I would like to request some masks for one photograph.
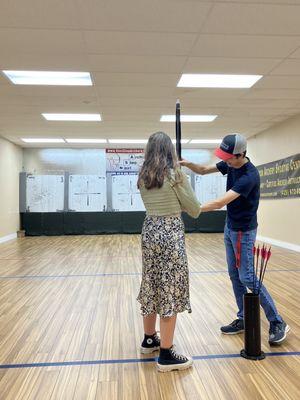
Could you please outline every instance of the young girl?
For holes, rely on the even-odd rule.
[[[141,305],[145,335],[141,347],[141,353],[148,354],[160,350],[157,365],[158,370],[162,372],[189,368],[193,362],[191,358],[178,354],[173,345],[173,340],[177,314],[184,311],[191,312],[189,293],[189,278],[188,265],[185,246],[184,225],[181,216],[181,211],[186,211],[190,216],[197,218],[201,211],[200,204],[197,200],[186,175],[179,169],[175,149],[169,136],[162,132],[157,132],[150,137],[145,152],[145,159],[139,175],[138,184],[146,210],[146,217],[143,225],[142,236],[142,248],[143,270],[141,286],[138,299]],[[157,313],[160,317],[160,340],[155,329]]]

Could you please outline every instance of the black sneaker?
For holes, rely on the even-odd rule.
[[[178,354],[176,351],[174,346],[170,347],[172,348],[166,349],[161,348],[157,364],[157,368],[159,372],[168,372],[174,370],[183,370],[188,368],[193,365],[193,361],[191,357],[187,357],[183,355]]]
[[[149,354],[156,351],[160,349],[160,340],[156,332],[154,335],[147,335],[145,334],[143,342],[142,342],[140,350],[142,354]]]
[[[244,330],[244,321],[240,319],[236,319],[231,324],[224,326],[223,326],[220,328],[222,333],[224,334],[231,335],[242,333]]]
[[[270,323],[269,336],[269,344],[272,345],[277,345],[282,343],[286,338],[287,333],[290,331],[290,327],[283,321],[284,322],[272,322]]]

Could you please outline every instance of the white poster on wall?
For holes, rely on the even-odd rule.
[[[134,173],[117,173],[112,175],[112,205],[113,211],[144,211],[145,209],[140,193],[137,187],[138,174]]]
[[[106,176],[90,175],[70,175],[69,180],[69,209],[73,211],[83,212],[90,211],[106,211],[107,207],[106,190]]]
[[[144,149],[106,149],[106,167],[107,173],[120,172],[139,172],[140,169],[144,161]]]
[[[226,186],[227,176],[223,176],[222,174],[218,173],[213,173],[215,174],[203,175],[204,176],[198,175],[195,176],[195,192],[197,197],[201,204],[214,200],[224,195],[226,191]],[[223,210],[227,208],[224,206]]]
[[[212,152],[206,149],[182,149],[182,158],[186,160],[190,161],[196,164],[204,165],[208,165],[211,164],[212,160]],[[189,178],[191,184],[191,176],[195,174],[188,168],[183,166],[182,170],[187,174]]]
[[[210,150],[204,149],[182,149],[182,158],[197,164],[202,164],[206,165],[210,163],[212,160],[212,153]]]
[[[33,175],[29,174],[31,175],[27,175],[26,181],[26,210],[29,212],[55,212],[64,210],[64,175]]]

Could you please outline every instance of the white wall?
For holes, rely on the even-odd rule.
[[[300,197],[289,199],[267,199],[269,200],[261,199],[258,215],[259,228],[258,234],[264,237],[270,238],[277,241],[291,244],[290,248],[300,249],[300,231],[299,227],[300,215]],[[249,139],[248,144],[248,153],[251,161],[256,165],[262,164],[277,160],[300,153],[300,115],[289,119]]]
[[[19,228],[19,177],[18,175],[22,168],[22,149],[1,138],[0,140],[0,185],[1,189],[0,204],[0,238],[15,233]],[[276,241],[287,243],[300,248],[300,230],[298,227],[300,219],[300,198],[291,199],[261,200],[258,214],[259,226],[258,234]],[[248,146],[248,153],[253,163],[256,165],[262,164],[284,158],[300,152],[300,114],[259,134],[254,137],[249,139]],[[38,171],[41,164],[40,160],[35,157],[38,150],[33,151],[26,148],[25,153],[24,163],[26,167],[36,167]]]
[[[0,217],[0,242],[16,234],[19,229],[19,173],[22,169],[22,148],[11,143],[4,139],[0,138]]]

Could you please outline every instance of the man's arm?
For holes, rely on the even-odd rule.
[[[204,175],[212,173],[217,172],[219,171],[216,165],[208,166],[204,166],[197,164],[191,162],[186,160],[182,160],[178,163],[182,166],[184,166],[190,169],[195,173],[200,175]]]
[[[201,212],[205,212],[210,211],[217,210],[222,208],[236,199],[240,196],[240,194],[233,191],[234,190],[230,190],[226,192],[224,196],[215,200],[206,203],[201,206]]]

